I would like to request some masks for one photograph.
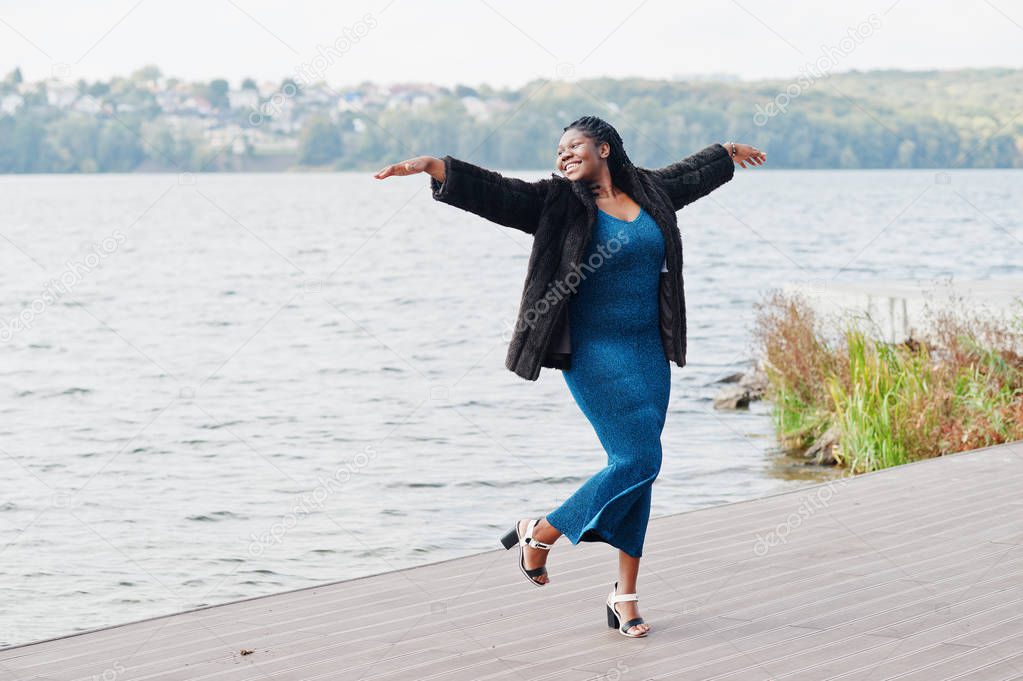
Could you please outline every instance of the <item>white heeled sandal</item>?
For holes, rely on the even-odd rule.
[[[545,586],[545,583],[536,581],[536,577],[547,575],[547,571],[545,566],[530,569],[526,569],[524,562],[524,550],[526,546],[549,551],[552,545],[540,541],[533,537],[534,528],[540,519],[532,519],[528,522],[524,535],[519,535],[519,528],[521,521],[517,521],[514,527],[501,538],[501,542],[507,551],[517,544],[520,548],[519,563],[519,568],[529,581],[537,586]]]
[[[606,603],[607,611],[607,621],[609,627],[617,629],[619,633],[625,636],[637,638],[647,636],[648,631],[642,631],[636,634],[632,634],[627,631],[632,627],[646,623],[642,617],[634,618],[622,624],[620,615],[617,610],[616,603],[626,601],[638,601],[638,597],[636,593],[624,594],[616,594],[617,584],[616,580],[610,592]]]

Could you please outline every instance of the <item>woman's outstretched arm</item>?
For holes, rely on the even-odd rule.
[[[498,173],[447,155],[442,158],[419,156],[383,168],[373,176],[378,179],[424,172],[431,176],[430,184],[434,199],[473,213],[493,222],[531,234],[535,234],[551,179],[529,182],[515,178],[507,178]]]
[[[679,210],[684,206],[706,195],[726,182],[732,179],[736,163],[744,168],[762,165],[766,160],[766,153],[761,151],[750,145],[729,142],[724,144],[715,143],[681,160],[663,168],[652,171],[654,175],[660,178],[671,199],[674,209]]]

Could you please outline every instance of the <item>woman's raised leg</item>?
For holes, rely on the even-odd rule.
[[[547,544],[552,544],[563,534],[547,522],[545,516],[534,526],[533,536],[538,540]],[[532,569],[545,565],[550,551],[526,546],[523,559],[526,569]],[[520,533],[525,530],[529,520],[520,520]],[[536,580],[545,584],[550,581],[546,574]]]

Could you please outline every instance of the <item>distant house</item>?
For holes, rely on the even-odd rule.
[[[428,108],[432,100],[430,96],[423,94],[413,96],[410,103],[410,109],[413,111],[419,111]]]
[[[337,95],[326,85],[322,83],[316,83],[303,86],[302,97],[305,103],[328,106],[334,100]]]
[[[24,98],[17,94],[9,94],[0,98],[0,114],[13,115],[24,103]]]
[[[357,112],[362,110],[365,106],[365,104],[360,96],[356,93],[345,93],[337,102],[336,106],[337,110],[342,112],[353,111]]]
[[[488,120],[491,116],[491,112],[486,102],[475,96],[465,96],[460,99],[468,114],[475,119],[480,120]]]
[[[197,136],[203,134],[209,126],[209,121],[197,117],[174,114],[163,116],[160,120],[171,130],[178,136]]]
[[[93,115],[100,113],[103,109],[101,103],[93,97],[87,95],[78,98],[71,107],[73,111]]]
[[[212,148],[218,149],[225,148],[230,148],[232,154],[241,155],[246,152],[246,131],[240,126],[236,124],[230,124],[220,127],[212,128],[206,131],[206,138]]]
[[[206,98],[193,96],[185,99],[182,103],[182,108],[184,112],[197,114],[203,116],[208,116],[213,114],[213,109],[210,102]]]
[[[239,90],[232,90],[228,92],[229,107],[233,110],[241,109],[244,110],[251,110],[258,109],[260,102],[260,97],[258,91],[251,89],[241,89]]]
[[[59,81],[54,80],[47,83],[46,91],[48,104],[53,107],[61,109],[69,108],[79,97],[77,87],[65,84]]]
[[[166,113],[174,113],[183,109],[183,102],[184,98],[178,91],[163,91],[155,93],[154,97],[161,110]]]

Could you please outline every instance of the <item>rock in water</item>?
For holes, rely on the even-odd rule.
[[[832,426],[813,443],[802,455],[808,459],[813,459],[815,463],[825,465],[836,465],[837,461],[834,455],[835,446],[839,440],[839,432],[837,427]]]
[[[753,368],[748,371],[729,375],[716,382],[729,384],[722,388],[714,398],[714,409],[730,410],[747,409],[751,401],[762,399],[766,392],[768,384],[766,372],[756,363]]]
[[[732,410],[748,408],[750,401],[750,395],[747,389],[739,386],[726,386],[720,390],[718,394],[714,397],[714,409]]]

